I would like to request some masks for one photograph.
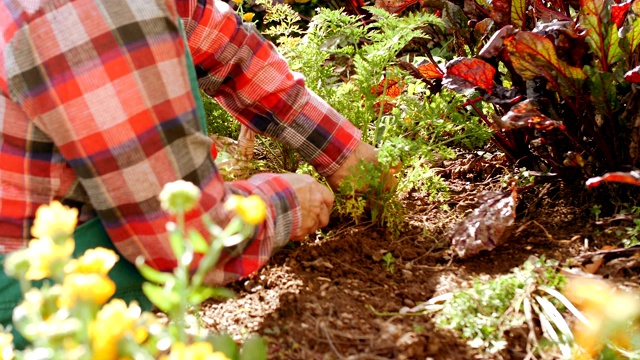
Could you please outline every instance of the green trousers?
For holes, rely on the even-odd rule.
[[[109,277],[116,283],[116,292],[113,298],[121,298],[128,302],[134,300],[138,302],[143,310],[150,310],[152,305],[142,292],[141,286],[144,280],[133,264],[121,257],[109,273]],[[98,217],[77,227],[74,233],[76,244],[73,256],[78,258],[88,249],[98,247],[116,250]],[[0,323],[5,327],[11,324],[13,309],[21,302],[22,298],[20,286],[17,280],[7,276],[1,267],[0,272]],[[24,348],[27,344],[26,340],[13,329],[14,343],[18,349]],[[0,255],[0,264],[4,264],[4,255]],[[43,283],[39,281],[38,286]]]

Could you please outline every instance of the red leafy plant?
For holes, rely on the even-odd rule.
[[[640,165],[640,124],[638,83],[640,79],[640,0],[613,1],[609,0],[550,1],[534,0],[495,0],[491,2],[465,1],[459,5],[445,0],[443,15],[451,25],[450,32],[469,49],[465,56],[452,57],[445,66],[442,86],[471,97],[465,105],[472,107],[495,132],[493,140],[515,164],[548,174],[544,179],[559,178],[575,184],[583,183],[589,178],[608,172],[628,171]],[[500,242],[498,234],[511,223],[512,213],[486,225],[487,214],[502,214],[506,208],[503,203],[511,196],[505,194],[496,201],[489,201],[457,226],[452,237],[454,248],[460,256],[474,255],[483,249],[491,249]],[[476,106],[479,101],[488,102],[490,107]],[[494,230],[488,231],[485,226],[495,226]],[[478,229],[473,235],[468,229]],[[423,6],[433,3],[425,0]],[[487,108],[494,110],[485,114]]]
[[[473,25],[473,30],[467,34],[480,35],[481,41],[467,44],[480,51],[474,56],[451,59],[446,66],[443,85],[458,92],[471,94],[491,104],[495,112],[490,116],[481,113],[487,124],[496,130],[494,140],[512,160],[529,167],[557,174],[564,179],[582,181],[607,171],[615,171],[637,167],[640,160],[640,118],[638,114],[638,95],[636,82],[640,82],[638,44],[640,40],[640,0],[615,3],[610,0],[551,1],[531,0],[494,0],[489,6],[484,2],[465,7],[468,24]],[[457,33],[464,33],[462,26]],[[490,28],[498,29],[492,34]]]

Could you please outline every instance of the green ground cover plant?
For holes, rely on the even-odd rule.
[[[566,298],[555,290],[562,288],[566,280],[556,270],[557,262],[540,260],[527,262],[510,273],[488,281],[475,280],[472,286],[455,292],[436,317],[438,325],[458,330],[462,337],[467,340],[470,346],[478,348],[487,353],[495,353],[504,349],[508,344],[505,333],[519,327],[525,327],[533,340],[529,345],[536,348],[527,349],[531,354],[550,350],[543,348],[541,343],[536,340],[535,329],[539,324],[548,343],[558,346],[563,356],[571,356],[570,345],[573,337],[568,325],[561,314],[564,310],[563,302],[567,304]]]

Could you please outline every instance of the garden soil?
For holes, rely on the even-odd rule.
[[[611,184],[592,191],[555,182],[536,186],[519,197],[515,224],[510,227],[504,244],[470,259],[460,259],[450,247],[449,235],[456,224],[479,204],[477,197],[481,192],[500,190],[508,167],[502,158],[479,153],[460,155],[457,160],[439,164],[439,172],[449,187],[449,199],[431,200],[430,194],[415,191],[402,198],[405,209],[406,227],[397,235],[392,235],[389,230],[364,221],[357,224],[335,217],[323,234],[287,246],[274,256],[268,264],[251,278],[230,285],[238,297],[224,301],[209,300],[203,306],[200,318],[208,331],[229,333],[239,341],[249,333],[259,333],[267,343],[270,359],[521,359],[527,357],[526,344],[527,330],[515,330],[509,333],[507,349],[498,354],[486,355],[469,346],[457,332],[435,326],[435,312],[409,312],[429,300],[437,306],[440,297],[473,283],[474,279],[487,280],[508,272],[532,257],[543,257],[579,267],[574,257],[620,242],[606,230],[633,226],[630,219],[596,218],[590,210],[594,204],[612,204]],[[633,288],[638,282],[634,265],[612,269],[606,264],[599,270],[608,277]],[[624,200],[627,185],[615,188]],[[393,265],[385,266],[391,257],[394,261]]]

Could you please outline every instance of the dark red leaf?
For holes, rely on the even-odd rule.
[[[512,25],[507,25],[502,28],[493,35],[487,43],[481,50],[477,56],[488,59],[497,56],[504,48],[504,40],[509,37],[513,35],[517,31]]]
[[[432,63],[428,61],[424,61],[417,65],[417,67],[418,71],[427,79],[442,79],[444,75],[443,74],[436,64]]]
[[[555,20],[564,21],[572,21],[571,18],[557,11],[547,8],[541,0],[533,0],[534,4],[535,14],[537,18],[545,22],[551,22]]]
[[[390,13],[394,14],[402,12],[403,10],[412,5],[418,3],[419,0],[375,0],[375,7],[383,9]]]
[[[451,237],[452,241],[452,246],[461,258],[476,256],[481,250],[491,250],[505,241],[504,235],[506,230],[514,223],[515,218],[516,200],[516,196],[515,192],[491,192],[483,194],[481,199],[484,203],[458,224],[454,230]]]
[[[640,171],[636,171],[626,172],[619,172],[607,173],[600,177],[589,178],[586,183],[586,187],[593,187],[597,186],[602,182],[612,182],[625,183],[640,186]]]
[[[498,122],[498,126],[504,129],[514,129],[518,128],[531,127],[537,130],[547,131],[556,128],[563,130],[566,128],[561,121],[554,120],[542,114],[538,109],[534,101],[526,100],[514,105],[507,114],[502,117],[501,121]]]
[[[622,27],[628,11],[631,5],[632,0],[628,0],[624,2],[619,4],[613,4],[611,7],[611,21],[615,23],[618,28]]]
[[[482,36],[486,35],[488,31],[494,23],[492,19],[488,18],[486,18],[476,23],[474,27],[474,30],[481,34]]]
[[[465,93],[479,87],[488,93],[492,93],[494,85],[494,76],[496,72],[495,68],[482,60],[474,58],[457,58],[446,64],[446,73],[442,84],[455,91],[461,93]]]
[[[503,26],[511,24],[511,6],[512,0],[494,0],[491,2],[492,6],[491,13],[491,17],[499,26]]]
[[[538,23],[532,32],[542,36],[552,35],[557,38],[563,35],[576,39],[585,37],[584,32],[578,33],[574,22],[570,21],[555,21],[550,23]]]
[[[639,83],[640,81],[640,66],[637,67],[625,73],[624,78],[627,82],[634,83]]]

